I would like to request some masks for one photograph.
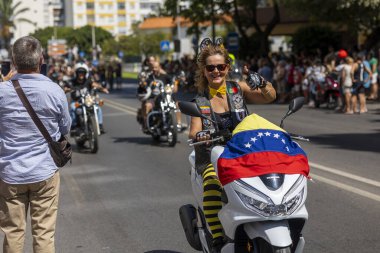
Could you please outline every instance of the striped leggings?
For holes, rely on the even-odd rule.
[[[218,217],[218,213],[222,207],[221,197],[222,191],[222,187],[220,182],[217,176],[214,168],[212,164],[209,164],[206,168],[202,175],[203,181],[203,207],[206,221],[211,231],[213,239],[223,236],[223,229],[220,221]]]

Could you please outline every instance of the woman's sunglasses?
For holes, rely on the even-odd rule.
[[[216,65],[206,65],[205,67],[208,72],[213,72],[217,67],[218,71],[225,71],[228,65],[226,64],[220,64]]]

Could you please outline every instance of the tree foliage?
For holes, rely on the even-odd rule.
[[[327,1],[323,0],[281,0],[282,3],[288,8],[299,15],[309,17],[311,20],[332,22],[346,28],[355,35],[359,32],[363,32],[371,36],[380,28],[380,1],[376,0],[331,0]]]
[[[11,28],[15,28],[15,22],[23,22],[27,23],[34,24],[32,21],[26,18],[19,18],[20,14],[22,14],[30,10],[29,8],[19,8],[22,2],[20,1],[14,3],[13,0],[0,0],[0,34],[1,36],[4,40],[5,44],[5,48],[8,49],[10,44],[10,41],[12,37],[11,30]]]
[[[231,0],[227,1],[217,0],[193,0],[190,4],[190,8],[182,10],[179,13],[176,8],[176,0],[167,0],[165,4],[165,14],[175,16],[180,15],[189,19],[193,24],[188,30],[190,34],[200,35],[202,30],[199,25],[203,22],[214,20],[216,23],[226,15],[232,16],[235,25],[241,37],[241,51],[246,54],[255,52],[265,54],[269,52],[269,43],[268,38],[274,27],[278,24],[280,20],[278,0],[272,0],[273,16],[270,22],[263,28],[259,24],[257,18],[257,9],[259,5],[259,1],[245,0]],[[255,29],[256,34],[255,38],[258,38],[258,45],[255,49],[251,47],[251,35],[247,33],[251,28]]]
[[[92,49],[92,27],[88,25],[87,26],[81,27],[77,29],[74,29],[70,27],[55,27],[57,28],[49,27],[45,28],[36,30],[33,34],[30,34],[40,40],[42,45],[47,48],[47,42],[55,36],[56,33],[58,39],[66,39],[68,46],[73,47],[71,46],[77,45],[80,50],[85,52],[90,53]],[[95,27],[95,33],[96,43],[103,47],[104,43],[109,40],[114,40],[112,34],[100,27]]]
[[[306,54],[314,54],[318,48],[321,52],[324,56],[328,51],[328,46],[332,46],[337,49],[340,45],[341,37],[340,39],[340,34],[334,31],[330,27],[326,26],[311,26],[309,27],[301,28],[294,34],[291,41],[293,48],[293,52],[302,52]]]
[[[56,34],[58,40],[59,39],[66,39],[70,34],[74,33],[74,29],[70,27],[59,27],[53,28],[55,27],[48,27],[41,29],[37,29],[34,33],[30,34],[35,37],[40,41],[42,46],[46,48],[48,43],[48,40],[52,39]]]

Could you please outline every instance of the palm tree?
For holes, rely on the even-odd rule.
[[[19,7],[21,4],[21,0],[14,4],[13,5],[13,0],[0,0],[0,34],[4,41],[4,48],[8,50],[9,50],[11,38],[12,38],[11,29],[11,28],[15,28],[15,22],[23,22],[32,24],[36,24],[30,20],[26,18],[18,18],[19,15],[26,12],[30,10],[28,7],[23,8],[19,9]]]

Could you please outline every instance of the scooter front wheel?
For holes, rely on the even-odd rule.
[[[255,239],[253,242],[253,251],[249,251],[249,252],[258,253],[291,253],[291,248],[290,246],[286,247],[277,247],[270,244],[266,241],[260,238],[261,239]]]
[[[291,248],[289,247],[281,248],[277,248],[277,247],[273,249],[273,252],[276,253],[291,253]]]

